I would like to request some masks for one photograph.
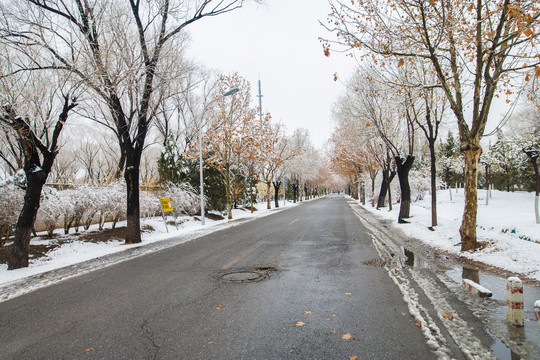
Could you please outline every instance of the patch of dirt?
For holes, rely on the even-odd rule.
[[[205,217],[211,220],[218,221],[218,220],[222,220],[225,218],[219,214],[209,213],[205,215]]]
[[[59,242],[54,244],[46,245],[34,245],[30,244],[29,249],[29,255],[30,259],[38,259],[46,256],[48,252],[60,246]],[[5,245],[0,248],[0,264],[8,264],[8,259],[11,253],[12,249],[12,245]]]
[[[68,238],[64,235],[54,234],[51,239],[56,239],[53,243],[46,245],[41,244],[39,245],[33,245],[31,240],[29,247],[29,257],[33,260],[41,258],[48,255],[46,254],[65,243],[75,240],[79,240],[88,242],[97,243],[106,242],[112,240],[124,240],[126,233],[126,226],[113,229],[106,229],[99,231],[88,232],[82,233],[70,234]],[[12,250],[12,244],[6,245],[0,247],[0,264],[7,264]],[[151,226],[147,225],[140,230],[144,231],[151,231],[155,230]],[[46,240],[50,238],[42,238]]]
[[[87,232],[78,236],[80,240],[96,243],[105,242],[112,240],[121,240],[125,239],[126,233],[126,227],[120,227],[113,229],[106,229],[99,231]],[[143,228],[142,231],[146,231]]]

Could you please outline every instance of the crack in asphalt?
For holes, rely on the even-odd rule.
[[[155,319],[162,310],[156,312],[151,316],[143,320],[143,322],[139,325],[143,333],[143,335],[150,343],[153,349],[153,359],[156,359],[159,351],[160,347],[156,342],[154,338],[154,333],[150,330],[149,326],[149,322]]]

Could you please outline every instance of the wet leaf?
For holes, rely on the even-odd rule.
[[[416,325],[419,329],[421,326],[421,322],[417,322],[416,324],[415,322],[415,327]]]
[[[297,327],[301,327],[305,325],[305,323],[301,321],[297,321],[299,322],[295,322],[297,323],[295,324]]]
[[[352,335],[348,333],[347,333],[343,335],[342,334],[342,339],[348,340],[352,339]]]

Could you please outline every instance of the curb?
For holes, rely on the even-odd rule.
[[[491,291],[473,281],[469,279],[463,279],[462,282],[463,288],[467,291],[473,294],[477,295],[482,298],[491,297],[493,295]]]

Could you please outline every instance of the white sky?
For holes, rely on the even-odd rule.
[[[260,77],[263,97],[262,104],[263,112],[270,112],[275,121],[285,124],[289,133],[300,127],[309,129],[313,144],[320,148],[329,137],[333,124],[330,118],[332,104],[344,89],[342,83],[333,81],[333,74],[337,73],[341,80],[348,78],[354,67],[354,60],[339,54],[333,54],[328,58],[324,56],[318,37],[334,38],[335,34],[330,34],[318,23],[319,19],[324,23],[330,8],[327,0],[266,0],[265,4],[259,5],[249,1],[240,9],[230,13],[211,18],[205,18],[190,25],[188,29],[192,37],[187,54],[207,67],[228,74],[236,71],[251,83],[253,94],[253,105],[258,107],[258,81]]]

